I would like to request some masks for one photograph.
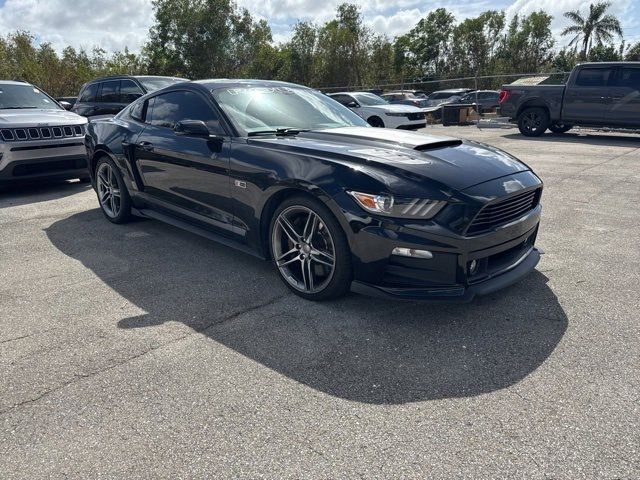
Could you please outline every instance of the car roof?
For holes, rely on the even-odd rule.
[[[364,94],[378,96],[380,96],[376,94],[371,92],[363,91],[351,91],[349,92],[345,91],[343,92],[334,92],[327,95],[339,95],[337,94],[344,95]]]
[[[0,80],[0,84],[5,85],[31,85],[30,83],[23,81],[4,80]]]
[[[171,76],[139,75],[134,75],[123,74],[119,75],[115,75],[105,76],[94,79],[87,82],[87,84],[92,84],[98,82],[110,80],[127,79],[143,79],[150,78],[173,79],[177,79],[186,81],[190,81],[188,79],[184,79],[180,77]]]
[[[245,87],[289,87],[309,89],[309,88],[302,85],[287,82],[271,80],[249,79],[229,79],[224,78],[220,79],[206,79],[189,82],[192,83],[201,85],[211,90],[215,89]]]

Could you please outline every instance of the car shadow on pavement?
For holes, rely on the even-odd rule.
[[[51,181],[28,184],[21,184],[0,186],[0,209],[54,200],[73,195],[91,188],[91,184],[78,181],[71,182],[69,181]]]
[[[537,270],[517,285],[467,304],[444,304],[404,303],[370,298],[353,294],[332,302],[313,303],[298,298],[284,287],[269,263],[155,221],[138,222],[117,227],[104,220],[99,210],[91,210],[57,221],[46,230],[49,240],[63,253],[81,262],[109,287],[147,313],[119,320],[118,328],[137,329],[138,334],[170,326],[169,322],[182,322],[196,331],[283,375],[326,394],[353,401],[377,404],[398,404],[435,399],[473,396],[509,387],[535,371],[553,352],[567,329],[567,317],[543,274]]]
[[[504,139],[514,139],[541,142],[550,141],[564,143],[576,143],[603,146],[611,146],[636,148],[640,146],[640,136],[636,135],[608,133],[578,132],[571,132],[560,134],[546,133],[539,137],[527,137],[519,133],[511,133],[503,136]]]

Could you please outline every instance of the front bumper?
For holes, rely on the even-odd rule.
[[[539,261],[541,252],[535,246],[541,210],[540,204],[518,220],[482,235],[467,237],[453,234],[435,224],[418,226],[390,224],[383,224],[362,228],[350,238],[354,261],[354,280],[351,287],[354,292],[399,299],[456,302],[466,302],[472,300],[474,296],[492,293],[518,281],[530,273]],[[396,256],[390,253],[396,246],[433,252],[433,258],[428,259]],[[474,260],[477,268],[472,273],[470,268]]]
[[[88,176],[86,148],[84,144],[84,138],[59,139],[42,141],[4,142],[0,143],[0,184],[8,184],[24,182],[32,182],[47,179],[67,179],[84,177]]]

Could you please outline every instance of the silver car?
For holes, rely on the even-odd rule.
[[[0,80],[0,185],[48,179],[66,179],[79,178],[86,182],[89,178],[84,141],[87,119],[64,109],[56,101],[34,85],[22,82]]]

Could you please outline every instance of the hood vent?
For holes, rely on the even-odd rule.
[[[415,146],[414,150],[422,151],[440,149],[440,148],[455,147],[461,145],[462,141],[458,139],[445,140],[433,142]]]

